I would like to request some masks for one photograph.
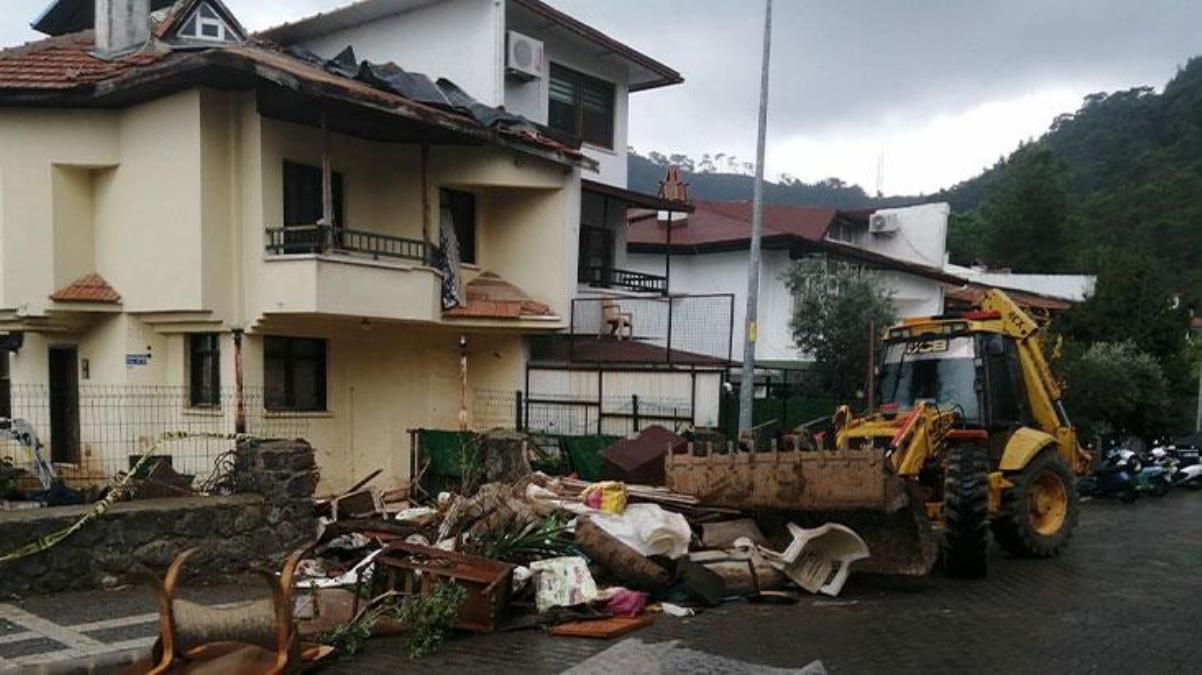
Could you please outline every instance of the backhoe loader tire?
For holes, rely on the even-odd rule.
[[[945,545],[943,551],[943,564],[945,572],[954,577],[967,578],[981,578],[986,576],[989,536],[988,491],[988,469],[985,449],[973,446],[957,446],[949,449],[944,480]]]
[[[1002,493],[999,513],[992,522],[993,537],[1003,549],[1015,556],[1045,558],[1057,555],[1066,543],[1078,520],[1078,500],[1071,471],[1052,447],[1040,452],[1022,471],[1005,476],[1015,485]]]

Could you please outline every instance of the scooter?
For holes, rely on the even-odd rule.
[[[1170,445],[1164,445],[1151,449],[1150,455],[1154,461],[1167,470],[1169,483],[1173,486],[1194,489],[1202,488],[1202,464],[1198,460],[1198,451],[1192,448],[1180,449]]]
[[[1140,492],[1137,488],[1135,477],[1138,460],[1133,453],[1124,454],[1119,448],[1110,448],[1092,473],[1079,479],[1077,484],[1079,494],[1095,498],[1116,496],[1125,503],[1132,503],[1138,499]]]
[[[1170,470],[1159,464],[1151,463],[1138,467],[1134,476],[1135,489],[1139,492],[1146,492],[1155,497],[1165,497],[1170,491],[1171,486],[1170,477]]]

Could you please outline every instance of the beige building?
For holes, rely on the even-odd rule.
[[[251,39],[219,0],[182,0],[143,23],[66,34],[0,52],[0,328],[6,335],[9,415],[30,418],[64,475],[110,476],[166,426],[307,436],[319,450],[323,492],[342,490],[375,469],[385,470],[379,485],[400,484],[410,475],[410,428],[471,425],[476,390],[515,391],[524,387],[527,336],[567,329],[578,278],[581,172],[595,165],[580,150],[487,106],[447,105],[335,65]],[[211,469],[212,453],[176,457],[176,469],[199,474]],[[136,0],[102,0],[95,6],[143,6]]]

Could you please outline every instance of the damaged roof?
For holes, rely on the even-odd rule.
[[[94,31],[89,30],[50,38],[13,48],[0,50],[0,90],[66,90],[110,79],[137,67],[152,64],[165,55],[154,53],[139,53],[111,61],[100,59],[90,53],[94,46]]]
[[[199,46],[172,44],[158,25],[153,41],[132,55],[107,61],[92,54],[96,43],[91,29],[58,36],[0,51],[0,106],[117,107],[152,99],[197,86],[257,90],[281,94],[281,102],[268,113],[292,121],[315,124],[320,114],[314,102],[334,103],[347,118],[332,120],[331,129],[358,135],[401,134],[398,122],[407,123],[405,134],[414,136],[413,122],[428,130],[433,142],[496,143],[558,162],[589,164],[579,149],[547,137],[525,118],[483,105],[446,80],[431,81],[423,75],[407,72],[395,64],[354,63],[354,50],[348,49],[336,60],[327,61],[302,50],[287,50],[261,40]],[[179,16],[179,9],[194,3],[181,1],[168,12],[157,15],[168,23]],[[349,117],[357,112],[371,117],[370,124]],[[419,134],[414,140],[428,140]]]
[[[630,74],[629,91],[634,92],[681,83],[685,80],[679,72],[661,62],[538,0],[509,0],[507,7],[519,13],[525,22],[569,33],[591,44],[601,56],[616,57],[627,65]],[[258,35],[285,45],[295,44],[337,31],[359,26],[378,19],[402,13],[439,0],[358,0],[328,11],[318,13],[266,29]],[[506,25],[510,29],[527,29],[524,25]]]

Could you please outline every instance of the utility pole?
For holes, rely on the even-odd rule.
[[[753,198],[753,211],[749,258],[748,290],[746,304],[744,351],[740,389],[739,430],[741,435],[753,427],[754,380],[756,349],[758,334],[758,295],[760,275],[761,242],[763,219],[763,189],[767,126],[772,16],[772,0],[766,0],[758,123],[756,170]]]

